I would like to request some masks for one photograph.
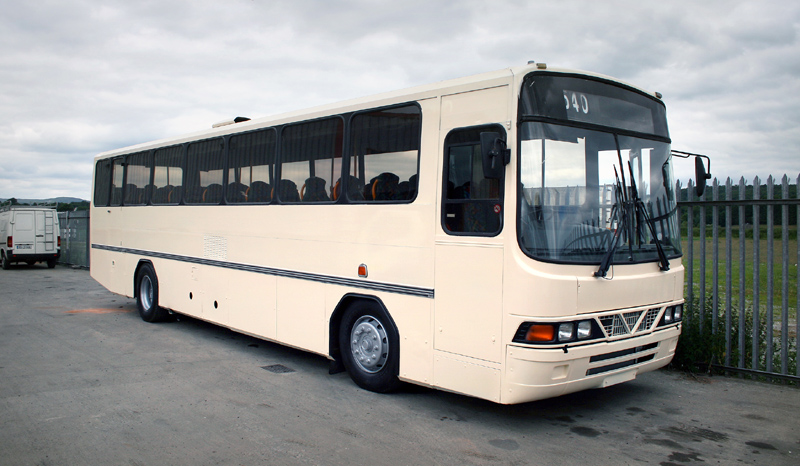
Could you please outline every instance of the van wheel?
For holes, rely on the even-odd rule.
[[[360,387],[374,392],[385,393],[395,390],[401,384],[398,378],[399,362],[399,334],[391,319],[381,307],[366,303],[356,303],[346,310],[340,325],[339,342],[343,363],[352,380]]]
[[[168,311],[158,306],[158,295],[159,293],[158,280],[152,265],[148,264],[144,264],[139,270],[136,281],[137,291],[137,305],[140,316],[144,321],[153,323],[165,320]]]
[[[47,264],[48,268],[52,269],[53,268],[56,266],[56,260],[54,259],[49,259],[47,262]]]
[[[10,268],[10,262],[7,258],[5,254],[2,254],[2,269],[7,270],[11,269]]]

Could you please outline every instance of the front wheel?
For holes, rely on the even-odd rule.
[[[346,310],[340,325],[339,344],[344,366],[354,382],[362,388],[375,392],[384,393],[395,390],[401,384],[398,378],[399,362],[399,334],[393,322],[386,312],[379,306],[365,303],[358,303],[351,306]]]
[[[165,319],[167,315],[167,311],[159,307],[158,302],[159,287],[157,277],[151,264],[145,264],[139,270],[136,281],[137,291],[137,305],[140,316],[144,321],[153,323],[161,321]]]

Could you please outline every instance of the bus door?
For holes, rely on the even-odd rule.
[[[434,348],[439,351],[470,358],[477,364],[484,362],[498,364],[502,362],[503,348],[501,335],[502,321],[503,245],[503,179],[488,179],[483,174],[480,137],[481,132],[495,132],[506,138],[504,125],[508,120],[508,86],[487,89],[442,97],[442,129],[446,131],[443,149],[443,171],[441,193],[441,228],[437,229],[435,252],[435,313]],[[448,385],[443,374],[435,375],[439,382]],[[475,125],[476,118],[487,123]],[[448,366],[437,360],[439,368]],[[447,358],[442,352],[439,358]]]

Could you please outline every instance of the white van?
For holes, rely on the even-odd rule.
[[[59,223],[56,209],[47,207],[7,206],[0,209],[0,251],[3,269],[8,269],[11,263],[22,262],[32,265],[37,262],[46,262],[49,268],[55,267],[56,262],[60,255],[61,239],[59,233]]]

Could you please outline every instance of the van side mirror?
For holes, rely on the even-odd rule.
[[[506,148],[506,143],[498,132],[482,132],[480,134],[482,161],[484,177],[490,179],[501,179],[503,175],[505,165],[510,162],[510,150]]]
[[[697,196],[700,197],[703,195],[706,185],[706,180],[711,179],[711,174],[707,172],[701,156],[695,156],[695,164],[696,186],[695,188]],[[709,162],[709,169],[710,167],[710,160]]]

